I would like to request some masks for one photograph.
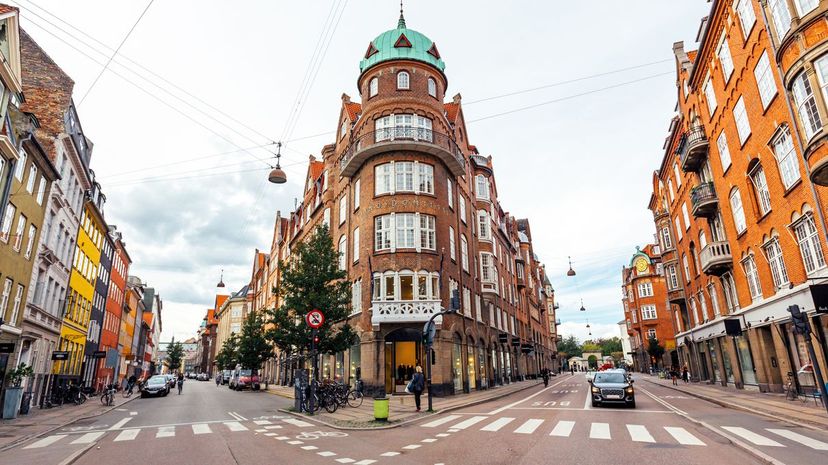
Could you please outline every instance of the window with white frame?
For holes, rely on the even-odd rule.
[[[378,79],[377,77],[373,77],[369,82],[369,98],[377,95],[378,91]]]
[[[27,192],[32,193],[34,192],[35,183],[37,178],[38,169],[34,162],[30,165],[26,188]]]
[[[18,218],[18,222],[13,243],[13,247],[15,251],[20,251],[22,245],[25,228],[27,221],[27,217],[21,213]]]
[[[712,309],[713,311],[714,319],[720,315],[720,311],[717,292],[714,284],[710,283],[708,286],[708,292],[710,296]]]
[[[431,250],[436,250],[436,218],[433,216],[420,214],[419,217],[419,222],[420,244],[420,248]]]
[[[819,5],[819,0],[794,0],[794,5],[795,3],[800,18],[803,17],[815,9]]]
[[[774,237],[763,246],[771,271],[772,276],[775,287],[778,289],[789,283],[789,280],[780,245],[777,237]]]
[[[25,171],[25,167],[27,159],[27,152],[21,148],[18,152],[18,158],[16,166],[15,175],[18,181],[22,182]]]
[[[388,271],[381,273],[377,272],[373,274],[373,301],[404,301],[427,300],[439,300],[439,276],[437,272],[401,270],[402,271]]]
[[[418,163],[418,177],[417,182],[418,188],[416,192],[434,194],[434,169],[432,165],[422,163]]]
[[[725,296],[726,305],[729,313],[732,313],[740,308],[737,297],[734,279],[732,274],[728,272],[723,275],[720,279]]]
[[[707,322],[709,318],[706,300],[704,296],[704,294],[702,290],[701,289],[698,293],[698,300],[700,304],[701,310],[701,315],[705,323],[706,322]]]
[[[467,223],[466,204],[466,201],[464,196],[459,194],[458,199],[458,200],[460,216],[461,221],[465,224]]]
[[[453,198],[454,191],[453,193],[453,183],[451,179],[447,179],[447,198],[448,206],[453,209],[454,205]]]
[[[767,213],[771,210],[771,203],[770,196],[765,175],[763,168],[760,164],[757,164],[751,172],[750,175],[751,180],[754,186],[757,197],[757,203],[759,206],[760,214],[763,215]]]
[[[683,203],[682,204],[682,213],[686,230],[689,230],[690,226],[690,220],[689,216],[686,202],[685,202]]]
[[[762,293],[761,284],[753,255],[748,255],[742,262],[743,267],[748,284],[751,297],[755,299],[762,297]]]
[[[682,229],[679,217],[678,216],[674,218],[675,226],[676,228],[678,241],[681,241],[683,237],[683,229]]]
[[[478,233],[481,240],[492,240],[491,224],[487,210],[478,210]]]
[[[428,90],[429,95],[436,98],[437,96],[437,86],[436,82],[434,78],[429,77],[427,82]]]
[[[352,283],[351,315],[357,314],[362,311],[362,298],[361,279],[358,279]]]
[[[409,73],[405,71],[401,71],[397,73],[397,89],[402,89],[406,90],[410,88],[410,80]]]
[[[723,172],[727,170],[731,164],[731,157],[725,133],[722,131],[717,139],[717,146],[719,154],[720,161],[723,171]]]
[[[347,120],[343,120],[340,129],[340,136],[339,134],[340,139],[344,137],[347,132]]]
[[[741,197],[738,188],[734,188],[730,195],[730,202],[734,224],[738,234],[746,230],[746,220]]]
[[[394,191],[413,192],[415,184],[414,181],[414,162],[397,162],[391,165],[395,173],[395,180]]]
[[[641,312],[642,320],[653,320],[657,319],[656,309],[656,305],[641,305]]]
[[[456,244],[455,229],[451,226],[449,226],[449,242],[450,256],[451,260],[456,261]]]
[[[471,318],[474,318],[473,312],[471,306],[471,294],[470,289],[464,286],[463,291],[463,313]]]
[[[807,140],[810,138],[822,129],[822,123],[811,83],[807,76],[807,72],[803,71],[793,80],[792,91],[798,115]],[[826,79],[828,71],[826,67],[825,57],[815,62],[815,66],[822,82],[828,82]]]
[[[740,142],[743,145],[751,133],[751,130],[744,102],[744,98],[740,96],[733,109],[733,114]]]
[[[0,297],[0,313],[5,314],[7,310],[9,299],[13,285],[12,279],[6,277],[5,281],[3,291]]]
[[[355,212],[358,208],[359,210],[360,202],[360,197],[361,183],[359,179],[357,179],[354,183],[353,196],[354,210]]]
[[[44,176],[41,176],[39,181],[36,200],[39,205],[43,205],[43,201],[45,196],[46,186],[47,182]]]
[[[751,0],[740,0],[736,7],[741,25],[744,39],[747,39],[749,36],[755,22],[756,21],[755,12],[753,8]]]
[[[375,217],[375,251],[407,248],[436,250],[436,220],[434,216],[415,213],[397,213]]]
[[[711,119],[714,114],[717,107],[717,103],[714,89],[713,89],[711,80],[708,78],[705,82],[703,86],[703,90],[709,114]]]
[[[382,250],[388,250],[392,248],[394,233],[393,224],[394,226],[393,215],[386,215],[382,216],[375,217],[375,250],[379,251]]]
[[[354,263],[359,262],[360,250],[360,228],[358,227],[354,229],[352,237],[352,248],[353,252],[352,253],[353,257],[352,259]]]
[[[664,249],[670,249],[673,247],[672,242],[670,231],[668,226],[664,226],[661,231],[662,241]]]
[[[632,308],[631,311],[632,322],[635,324],[636,323],[638,323],[638,309]]]
[[[705,230],[704,232],[703,230],[699,232],[699,245],[700,249],[704,249],[704,248],[707,244],[707,240]]]
[[[37,233],[37,229],[33,224],[29,226],[27,244],[24,256],[25,256],[26,260],[30,258],[32,253],[35,241],[34,240]]]
[[[675,198],[675,190],[672,178],[668,180],[669,189],[669,193],[670,203],[674,202]]]
[[[766,109],[777,92],[777,88],[770,65],[767,51],[765,51],[760,58],[754,70],[754,74],[757,84],[761,100],[763,105],[763,109]]]
[[[678,164],[674,164],[674,171],[677,187],[680,187],[681,185],[681,175],[678,166]]]
[[[694,326],[698,326],[700,324],[701,320],[699,317],[698,309],[697,304],[695,298],[690,298],[690,305],[692,312],[693,320],[693,324]]]
[[[781,40],[790,29],[791,21],[791,15],[788,6],[787,0],[768,0],[768,6],[771,11],[771,15],[773,20],[773,24],[777,35],[777,39]]]
[[[23,299],[24,289],[25,289],[22,284],[18,284],[11,315],[11,319],[6,323],[17,327],[17,321],[21,307],[21,303]]]
[[[685,276],[686,282],[690,283],[691,275],[689,266],[689,262],[687,257],[686,254],[682,256],[682,260]]]
[[[822,247],[814,221],[813,215],[809,213],[804,216],[794,223],[793,227],[803,260],[806,271],[809,274],[826,266],[825,260]]]
[[[490,194],[489,179],[484,175],[480,174],[476,176],[475,188],[476,198],[483,200],[490,200]]]
[[[784,126],[772,142],[774,154],[778,164],[780,173],[784,187],[788,189],[800,179],[800,171],[789,128]]]
[[[345,235],[342,235],[339,240],[338,249],[338,266],[339,270],[346,270],[347,250],[347,239]]]
[[[461,234],[460,238],[461,252],[461,263],[463,270],[468,272],[469,270],[468,244],[465,234]]]
[[[375,195],[392,194],[399,192],[412,192],[420,194],[434,194],[434,169],[432,165],[416,162],[398,161],[400,162],[388,163],[382,164],[375,166]]]
[[[330,222],[331,212],[330,208],[325,208],[323,212],[323,219],[322,223],[326,226],[330,228]],[[308,209],[308,213],[310,213],[311,209]]]
[[[375,123],[375,142],[397,139],[408,139],[432,141],[432,120],[428,118],[414,114],[397,114],[382,117],[377,119]]]
[[[340,199],[339,204],[339,213],[338,224],[341,225],[345,222],[347,215],[347,195],[343,195]]]
[[[12,204],[8,202],[4,215],[0,224],[0,239],[4,242],[8,242],[12,225],[16,210],[16,207]]]
[[[496,283],[498,278],[497,271],[494,258],[492,254],[487,252],[481,252],[480,255],[481,281],[488,283]]]
[[[652,283],[648,282],[638,284],[638,294],[639,298],[644,297],[653,297],[653,290]]]
[[[726,84],[733,73],[734,67],[730,50],[728,42],[726,38],[723,38],[718,50],[718,55],[721,65],[724,78]]]
[[[234,318],[238,318],[242,317],[242,309],[238,307],[236,307],[231,310],[231,317]]]
[[[415,248],[417,244],[417,218],[416,214],[406,213],[396,214],[394,218],[395,222],[396,240],[396,248]]]

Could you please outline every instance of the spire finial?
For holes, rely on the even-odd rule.
[[[400,17],[398,23],[397,29],[405,29],[406,25],[404,16],[403,11],[403,0],[401,0],[400,3]]]

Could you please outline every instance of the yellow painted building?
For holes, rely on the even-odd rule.
[[[87,201],[85,204],[77,239],[73,264],[69,282],[69,287],[61,331],[59,350],[69,352],[68,360],[54,363],[54,373],[60,376],[71,377],[80,377],[84,358],[84,352],[88,331],[94,293],[94,287],[97,277],[104,231],[95,218],[94,205]]]

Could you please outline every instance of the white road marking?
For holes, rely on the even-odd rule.
[[[155,437],[158,438],[167,437],[171,437],[175,436],[175,427],[173,426],[164,426],[158,428],[157,432]]]
[[[286,423],[287,423],[300,427],[309,427],[313,426],[313,424],[297,419],[291,418],[290,418],[282,420]]]
[[[264,433],[268,431],[265,429],[256,429],[255,432],[258,433]]]
[[[281,441],[284,441],[290,439],[289,437],[285,436],[281,436],[274,438]]]
[[[447,416],[422,425],[420,426],[430,428],[439,426],[445,423],[461,418],[461,415],[449,415]]]
[[[683,428],[679,427],[664,427],[665,430],[678,442],[683,445],[696,445],[705,446],[706,444]]]
[[[559,421],[553,429],[549,436],[565,437],[569,437],[574,427],[575,423],[574,421]]]
[[[828,443],[822,442],[786,429],[778,429],[766,428],[766,430],[773,433],[816,450],[828,450]]]
[[[436,437],[445,438],[443,437],[448,437],[451,435],[447,433],[440,433],[435,435]]]
[[[627,424],[626,426],[632,440],[632,441],[637,442],[655,443],[656,441],[648,431],[645,426],[641,425],[635,425]]]
[[[417,444],[411,444],[413,445],[409,445],[402,447],[402,449],[409,450],[413,450],[421,447],[421,445]]]
[[[611,438],[610,431],[608,423],[592,423],[590,431],[590,438],[595,439],[605,439],[610,440]]]
[[[133,417],[127,417],[123,419],[114,424],[113,426],[108,429],[113,430],[121,428],[128,422],[133,419],[131,418]]]
[[[354,465],[370,465],[376,462],[376,460],[365,459],[355,463]]]
[[[301,449],[306,450],[317,450],[318,448],[318,447],[310,445],[308,446],[302,446]]]
[[[340,463],[346,464],[355,462],[355,460],[348,458],[340,458],[334,460]]]
[[[241,424],[242,423],[236,422],[224,422],[224,426],[225,424],[230,430],[234,432],[239,431],[245,431],[249,429]]]
[[[107,432],[93,432],[84,434],[75,440],[70,443],[72,444],[88,444],[93,442],[103,436]]]
[[[128,429],[122,431],[114,440],[114,442],[125,441],[130,441],[135,439],[138,435],[141,430],[139,429]]]
[[[337,455],[336,453],[329,451],[325,451],[321,452],[318,452],[317,454],[324,457],[329,457]]]
[[[193,424],[195,425],[191,425],[194,436],[195,435],[212,433],[210,426],[207,424]]]
[[[514,433],[523,434],[531,434],[545,421],[541,419],[529,419],[522,425],[514,431]]]
[[[280,425],[272,425],[268,426],[265,426],[265,429],[268,430],[276,429],[280,429],[283,427]]]
[[[382,456],[387,457],[391,457],[396,456],[401,454],[398,452],[386,452],[382,454],[379,455]]]
[[[461,431],[458,429],[449,429],[448,432],[451,433],[455,433]]]
[[[460,430],[465,429],[489,417],[483,416],[474,416],[450,427],[453,429]]]
[[[769,438],[760,435],[741,427],[732,427],[722,426],[722,429],[724,429],[743,438],[756,445],[763,446],[780,447],[784,447],[783,445]]]
[[[289,441],[286,443],[293,445],[305,444],[304,443],[303,441],[296,440],[292,440],[294,441]]]
[[[490,431],[495,432],[500,430],[504,426],[513,421],[516,418],[504,417],[500,418],[481,429],[483,431]]]
[[[244,421],[249,420],[237,412],[232,412],[238,419]]]
[[[272,437],[277,435],[279,433],[264,433],[265,436]]]
[[[227,412],[233,419],[237,420],[241,420],[240,416],[238,415],[234,412]]]
[[[592,397],[591,390],[588,389],[587,392],[587,396],[586,396],[584,405],[583,410],[591,410],[591,405]]]
[[[428,439],[424,439],[420,442],[427,443],[432,443],[437,441],[437,439],[435,438],[426,438]]]
[[[41,439],[23,448],[24,449],[32,449],[45,447],[54,443],[67,436],[65,435],[53,435],[48,437]]]
[[[268,425],[272,424],[270,421],[266,420],[254,420],[254,422],[253,423],[257,425]]]
[[[131,411],[128,413],[132,416],[134,416],[138,414],[138,412],[136,411]]]
[[[488,413],[490,415],[494,415],[500,413],[513,407],[529,400],[546,391],[555,387],[564,382],[564,380],[560,381],[539,391],[534,394],[529,396],[522,400],[517,401],[500,408],[494,410]]]

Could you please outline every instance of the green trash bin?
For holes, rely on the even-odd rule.
[[[389,401],[390,399],[386,397],[380,398],[374,398],[374,404],[373,402],[374,412],[374,416],[376,421],[388,421],[389,413]]]

